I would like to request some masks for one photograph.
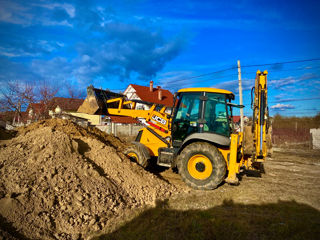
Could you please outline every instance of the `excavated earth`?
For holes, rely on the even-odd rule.
[[[165,199],[178,190],[175,186],[146,171],[136,164],[125,157],[121,152],[126,143],[95,128],[83,128],[69,121],[60,119],[52,119],[35,123],[17,130],[16,137],[1,142],[0,149],[0,222],[0,236],[5,239],[78,239],[85,238],[92,232],[98,231],[112,224],[112,220],[124,214],[128,210],[138,208],[146,205],[154,205],[157,199]]]
[[[264,174],[248,171],[239,174],[240,186],[233,186],[223,183],[213,191],[203,191],[190,189],[173,170],[150,165],[147,172],[124,156],[121,151],[128,144],[120,139],[102,132],[94,128],[84,128],[65,120],[53,119],[32,124],[12,132],[0,128],[0,239],[92,239],[177,239],[319,239],[320,205],[320,150],[275,148],[273,153],[264,164]]]

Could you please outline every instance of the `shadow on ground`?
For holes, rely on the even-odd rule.
[[[263,239],[319,239],[320,233],[319,222],[320,224],[320,212],[317,210],[305,204],[301,204],[294,201],[290,202],[279,202],[274,204],[256,205],[251,205],[237,204],[232,201],[224,201],[223,205],[206,210],[193,210],[181,211],[169,209],[167,202],[158,202],[156,207],[145,211],[131,221],[125,224],[114,232],[95,237],[94,239],[170,239],[178,240],[185,239]]]
[[[11,131],[7,130],[4,128],[0,126],[0,140],[9,140],[15,137],[17,133],[16,131]]]
[[[18,240],[16,239],[23,240],[29,240],[28,238],[19,232],[18,232],[16,228],[1,215],[0,216],[0,239],[11,240]]]

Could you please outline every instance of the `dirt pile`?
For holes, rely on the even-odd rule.
[[[0,146],[0,207],[1,219],[6,221],[14,231],[28,238],[35,239],[76,239],[85,237],[90,232],[99,230],[110,223],[111,219],[119,215],[127,209],[141,206],[145,204],[154,204],[155,200],[168,197],[176,189],[166,182],[149,173],[117,152],[125,144],[118,139],[93,129],[84,129],[66,120],[56,119],[32,124],[25,128],[20,128],[18,136]]]
[[[60,131],[65,133],[71,137],[87,137],[99,140],[99,141],[108,145],[112,146],[118,150],[122,150],[126,145],[126,143],[122,141],[118,138],[101,131],[99,129],[90,126],[86,128],[80,126],[76,124],[71,121],[59,119],[52,119],[48,120],[44,120],[36,122],[25,127],[17,128],[19,135],[24,135],[29,132],[38,129],[38,128],[49,127],[54,131]]]

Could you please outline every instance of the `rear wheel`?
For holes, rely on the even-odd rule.
[[[195,189],[208,190],[216,188],[224,179],[226,172],[226,163],[222,155],[216,147],[211,144],[204,142],[195,142],[185,147],[179,156],[177,163],[178,170],[184,182],[191,187]]]
[[[127,147],[124,152],[125,155],[131,160],[136,162],[141,166],[145,168],[147,166],[148,162],[148,160],[144,155],[141,149],[137,145],[134,145]]]

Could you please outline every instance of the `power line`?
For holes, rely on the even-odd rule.
[[[269,111],[292,111],[304,112],[315,111],[320,111],[319,109],[300,109],[302,110],[295,108],[280,108],[278,109],[269,109]]]
[[[320,67],[315,67],[311,69],[306,69],[298,68],[292,69],[276,70],[272,70],[272,74],[274,72],[291,71],[298,71],[302,70],[309,71],[315,69],[320,69]],[[213,80],[220,79],[231,76],[238,76],[238,74],[228,74],[230,75],[225,75],[217,77],[214,77],[216,78],[211,80]],[[256,72],[242,72],[242,74],[256,74]],[[198,80],[196,81],[194,82],[201,82],[206,81],[208,80]],[[274,81],[279,81],[283,79],[270,79]],[[167,83],[176,82],[181,80],[176,80],[178,81],[170,81],[165,83]],[[237,80],[228,80],[231,81],[239,81]],[[255,80],[253,79],[245,79],[248,80]]]
[[[216,77],[213,79],[212,80],[222,79],[226,77],[237,76],[237,74],[230,74],[228,75],[227,75]],[[185,81],[185,79],[181,79],[179,80],[175,80],[164,82],[167,84],[175,83],[177,84],[181,82]],[[201,79],[203,80],[198,80],[194,81],[191,83],[189,84],[204,82],[209,80],[207,79]]]
[[[294,63],[305,62],[316,61],[320,61],[320,58],[316,58],[312,59],[308,59],[300,60],[288,61],[282,62],[268,63],[262,64],[246,65],[242,66],[242,68],[249,67],[265,66],[271,65],[284,64],[289,64]]]
[[[296,60],[292,61],[288,61],[271,63],[259,64],[250,65],[246,65],[240,66],[243,68],[253,67],[262,66],[274,65],[281,64],[287,64],[304,62],[319,61],[320,61],[320,58],[314,58],[312,59]],[[232,67],[216,71],[203,74],[190,77],[179,79],[172,81],[173,82],[178,82],[193,79],[198,78],[215,74],[231,70],[236,69],[237,69],[237,65]],[[170,83],[169,81],[168,83]]]
[[[286,69],[276,70],[272,70],[272,74],[274,72],[279,72],[294,71],[302,71],[300,70],[310,71],[316,69],[320,69],[320,67],[315,67],[308,69],[304,68],[300,68]],[[241,72],[244,74],[254,74],[257,72]]]
[[[237,69],[237,66],[233,66],[228,68],[212,72],[202,74],[185,78],[174,80],[172,80],[165,83],[169,84],[172,83],[176,83],[192,79],[200,78],[203,77],[224,72],[235,69]],[[304,62],[319,61],[320,61],[320,58],[315,58],[311,59],[297,60],[292,61],[288,61],[271,63],[260,64],[248,65],[243,65],[242,68],[247,68],[251,67],[264,66],[282,64],[287,64]],[[216,79],[220,79],[229,76],[234,76],[237,74],[230,74],[224,76],[216,77]],[[195,82],[199,82],[206,81],[208,80],[199,80]],[[277,71],[290,71],[288,70],[274,70]],[[110,89],[113,90],[121,90],[119,89]],[[298,70],[304,70],[302,69],[295,69]],[[249,73],[245,73],[243,74],[247,74]],[[158,80],[159,81],[162,79]],[[276,81],[278,80],[273,80]]]
[[[225,69],[221,70],[207,73],[199,75],[186,78],[179,79],[170,81],[167,83],[173,82],[177,82],[193,79],[202,77],[211,75],[227,71],[235,69],[237,69],[237,66],[233,67],[232,67]]]
[[[109,89],[107,90],[115,92],[118,91],[123,91],[127,88],[122,88],[124,89]]]
[[[290,109],[285,109],[283,110],[275,111],[269,114],[285,113],[283,114],[316,114],[320,112],[320,110],[315,110],[311,111],[313,110],[308,111],[304,110]],[[288,110],[295,110],[293,111],[286,111]]]
[[[268,101],[268,103],[273,103],[288,102],[297,102],[302,101],[300,102],[314,100],[320,99],[320,97],[311,97],[313,98],[308,98],[292,99],[280,99],[277,101]],[[244,105],[249,105],[252,103],[244,103]]]
[[[277,101],[272,101],[269,103],[273,103],[286,102],[291,102],[302,101],[306,101],[320,99],[320,97],[311,97],[309,98],[293,99],[285,99],[281,100],[281,99]]]
[[[217,77],[217,78],[209,80],[208,79],[198,80],[191,83],[190,84],[196,83],[207,82],[209,83],[216,80],[216,79],[220,79],[229,76],[237,76],[237,74],[229,74],[231,75],[226,75],[221,77]],[[182,81],[182,80],[178,80],[174,81],[166,82],[166,84],[175,83]],[[269,81],[281,81],[284,79],[271,79]],[[244,79],[244,81],[250,81],[254,82],[255,79],[251,78],[253,79]],[[236,82],[239,80],[235,79],[231,79],[233,80],[228,80],[228,82]],[[309,79],[301,79],[297,81],[307,81],[311,79]],[[220,82],[216,84],[223,84],[227,82],[225,82]],[[251,89],[244,89],[244,91],[248,91]],[[314,79],[320,79],[318,78],[320,77],[316,78]],[[272,85],[274,84],[276,83],[272,83]],[[182,79],[185,80],[187,79]]]

